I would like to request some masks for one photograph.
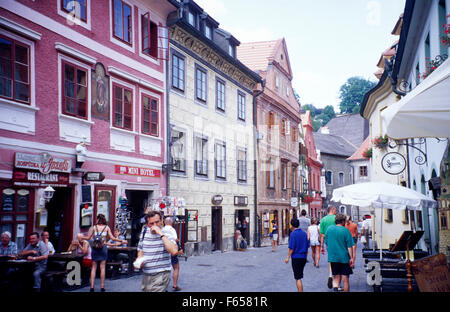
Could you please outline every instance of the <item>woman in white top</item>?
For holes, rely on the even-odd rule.
[[[105,272],[106,262],[108,255],[106,243],[107,239],[105,238],[108,236],[113,240],[126,244],[127,242],[114,237],[108,225],[105,217],[102,213],[97,216],[97,224],[91,227],[87,235],[82,238],[88,240],[99,234],[102,238],[103,244],[102,248],[99,249],[92,246],[91,251],[92,264],[91,269],[91,286],[90,291],[93,292],[94,288],[95,277],[97,268],[97,262],[100,262],[100,268],[101,290],[103,293],[105,290],[104,286],[105,284]]]
[[[310,242],[310,244],[312,251],[312,256],[314,264],[317,268],[319,267],[320,253],[320,243],[319,239],[320,235],[319,228],[317,224],[317,219],[313,217],[311,221],[312,225],[308,227],[307,232],[307,237]]]

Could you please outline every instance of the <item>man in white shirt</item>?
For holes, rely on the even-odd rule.
[[[371,219],[365,216],[364,215],[363,220],[362,227],[361,236],[364,236],[366,241],[364,244],[364,248],[368,249],[369,247],[370,249],[369,241],[371,233]]]
[[[178,239],[176,231],[173,227],[173,225],[174,221],[172,217],[166,217],[164,221],[165,225],[162,230],[163,234],[167,236],[170,240],[178,245],[179,240]],[[180,267],[179,260],[177,255],[173,256],[171,256],[171,262],[173,269],[173,291],[178,291],[182,289],[177,285],[179,274]]]
[[[49,232],[47,231],[43,231],[41,234],[41,239],[46,245],[50,255],[54,254],[55,253],[55,249],[53,245],[49,240]]]

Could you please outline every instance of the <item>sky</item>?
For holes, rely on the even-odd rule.
[[[375,82],[379,80],[372,74],[378,70],[376,65],[383,51],[390,47],[399,38],[391,33],[400,15],[404,12],[405,0],[243,0],[194,0],[200,7],[220,24],[219,27],[229,32],[241,42],[254,42],[285,38],[293,75],[292,85],[300,97],[301,104],[312,104],[319,108],[332,104],[338,114],[339,110],[339,88],[351,77],[358,76]]]

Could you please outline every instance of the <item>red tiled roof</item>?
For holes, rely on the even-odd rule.
[[[255,71],[260,70],[265,71],[270,63],[273,59],[275,54],[278,47],[281,43],[282,39],[277,40],[256,42],[245,43],[241,43],[237,48],[237,56],[240,61],[245,65],[251,69]]]
[[[368,136],[358,149],[357,149],[353,155],[346,159],[347,160],[357,160],[366,159],[363,155],[364,151],[368,149],[370,146],[370,141],[369,136]]]

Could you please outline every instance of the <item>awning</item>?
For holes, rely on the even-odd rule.
[[[423,137],[430,137],[439,138],[450,137],[450,58],[443,63],[416,87],[399,101],[386,108],[381,114],[384,133],[390,137],[396,139],[401,139]]]

